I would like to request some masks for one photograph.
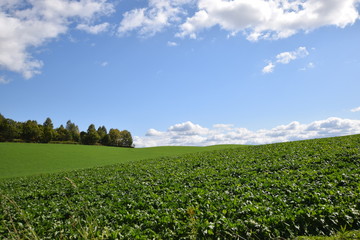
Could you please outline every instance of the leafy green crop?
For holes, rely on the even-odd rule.
[[[298,236],[323,235],[331,235],[345,228],[349,230],[360,229],[360,135],[352,136],[237,148],[154,159],[44,176],[7,179],[0,182],[1,196],[0,233],[4,238],[55,239],[252,239],[291,238]]]

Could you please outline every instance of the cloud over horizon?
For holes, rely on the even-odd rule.
[[[160,131],[153,129],[149,129],[144,137],[134,136],[134,142],[137,147],[172,146],[205,146],[223,144],[235,144],[252,145],[301,140],[309,139],[348,135],[360,133],[360,120],[355,120],[332,117],[324,120],[316,121],[306,124],[302,124],[296,121],[290,123],[286,125],[277,126],[271,129],[261,129],[256,131],[252,131],[245,128],[241,128],[235,127],[231,124],[215,124],[210,128],[206,128],[188,121],[171,126],[165,131]]]
[[[360,107],[357,107],[350,110],[352,112],[359,112],[360,111]]]

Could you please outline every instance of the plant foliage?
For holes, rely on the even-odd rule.
[[[34,177],[8,179],[0,182],[1,196],[0,233],[4,238],[75,239],[256,239],[293,238],[297,236],[324,235],[331,235],[343,229],[360,229],[360,135],[332,138],[257,146],[252,146],[162,158],[112,166]]]

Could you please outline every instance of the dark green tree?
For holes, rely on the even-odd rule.
[[[55,139],[56,133],[55,135],[55,130],[53,129],[53,125],[52,120],[48,117],[43,124],[43,131],[42,138],[42,142],[47,143],[54,139]]]
[[[80,143],[83,144],[87,144],[87,133],[83,131],[81,131],[80,136]]]
[[[97,131],[100,137],[101,138],[102,138],[107,134],[107,130],[105,126],[102,126],[98,128]]]
[[[107,130],[105,126],[102,126],[97,129],[97,133],[98,133],[100,138],[99,142],[103,145],[107,145],[106,143],[107,139],[104,138],[107,136]]]
[[[105,146],[111,146],[111,139],[109,134],[106,134],[101,140],[101,144]]]
[[[73,123],[69,120],[68,120],[66,124],[66,129],[68,132],[70,140],[77,142],[81,141],[80,140],[80,132],[78,126]]]
[[[20,135],[22,128],[21,124],[11,119],[7,119],[3,118],[5,119],[0,120],[0,141],[11,141],[20,137]]]
[[[38,123],[34,120],[29,120],[23,124],[23,126],[22,139],[28,142],[39,142],[42,134],[41,130],[38,125]]]
[[[95,126],[93,125],[95,124],[91,124],[88,129],[87,131],[86,138],[86,144],[91,145],[95,145],[100,139],[100,137],[96,130]]]
[[[133,140],[130,132],[126,130],[122,130],[124,131],[120,131],[120,146],[123,147],[133,147]]]
[[[56,129],[56,140],[59,141],[69,141],[70,139],[70,135],[67,130],[68,129],[65,129],[63,125],[60,125],[60,127]]]

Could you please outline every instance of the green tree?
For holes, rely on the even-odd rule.
[[[11,141],[15,139],[20,137],[21,129],[22,129],[21,124],[20,124],[15,121],[11,119],[7,119],[3,118],[5,119],[0,120],[0,141]]]
[[[30,142],[39,142],[41,135],[41,130],[35,120],[29,120],[23,124],[23,129],[22,136],[23,140]]]
[[[78,126],[73,123],[69,120],[68,120],[66,124],[66,129],[68,132],[70,140],[78,142],[80,141],[80,132]]]
[[[48,117],[43,124],[43,130],[42,141],[46,143],[50,142],[51,140],[55,139],[55,130],[53,129],[53,125],[52,120]]]
[[[60,127],[56,129],[56,140],[61,141],[68,141],[70,140],[70,136],[67,130],[68,129],[65,129],[63,125],[60,125]]]
[[[95,126],[93,125],[95,124],[91,124],[88,129],[87,131],[86,138],[86,144],[91,145],[95,145],[100,139],[100,137],[96,130]]]
[[[133,140],[130,132],[126,130],[124,130],[120,132],[120,146],[123,147],[133,147]]]
[[[119,130],[117,129],[110,129],[109,134],[110,140],[110,144],[108,145],[113,146],[120,146],[120,139],[121,135]]]
[[[102,126],[98,128],[97,131],[100,137],[101,138],[102,138],[107,134],[107,130],[105,126]]]
[[[111,139],[109,134],[106,134],[101,140],[101,144],[105,146],[111,146]]]
[[[106,144],[107,140],[108,139],[105,139],[107,135],[107,130],[105,126],[102,126],[97,129],[97,133],[99,134],[100,140],[99,142],[103,145],[108,145]]]
[[[83,131],[81,131],[80,136],[80,143],[83,144],[87,144],[87,133]]]

